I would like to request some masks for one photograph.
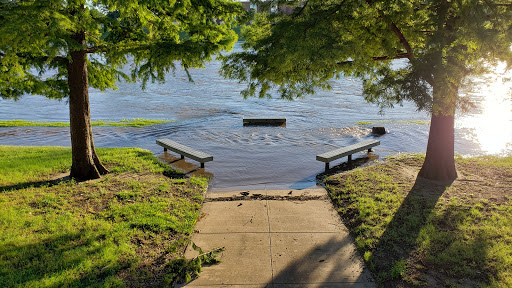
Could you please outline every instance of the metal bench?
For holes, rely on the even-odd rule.
[[[204,163],[206,162],[213,161],[213,156],[203,152],[199,151],[166,138],[156,139],[156,144],[160,145],[160,146],[164,147],[164,151],[170,150],[176,153],[181,155],[181,159],[184,159],[185,156],[201,163],[201,168],[204,168]]]
[[[367,150],[371,153],[371,148],[375,146],[380,145],[380,141],[378,140],[370,139],[348,146],[336,149],[316,156],[316,160],[319,161],[325,162],[325,171],[329,170],[329,162],[336,160],[345,156],[348,156],[349,163],[352,159],[352,154],[360,151]]]

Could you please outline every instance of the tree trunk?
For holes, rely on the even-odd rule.
[[[100,179],[100,175],[109,172],[101,163],[96,154],[94,147],[91,123],[88,89],[87,54],[82,50],[70,51],[71,61],[67,64],[69,92],[70,126],[72,153],[72,164],[70,176],[79,180]],[[71,37],[78,43],[85,44],[85,33],[77,33]]]
[[[431,119],[431,123],[426,153],[426,157],[418,176],[428,179],[433,180],[446,182],[455,180],[457,177],[454,158],[454,125],[455,103],[458,91],[458,88],[451,88],[441,89],[438,87],[433,87],[434,93],[433,102],[433,109]]]

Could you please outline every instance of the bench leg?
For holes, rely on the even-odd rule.
[[[325,171],[329,170],[329,162],[326,162],[325,165]]]
[[[372,152],[373,150],[374,149],[370,148],[368,149],[368,153]]]
[[[199,167],[204,168],[205,168],[205,166],[204,162],[200,164],[202,165]]]
[[[352,160],[352,155],[348,155],[348,162],[351,162]]]
[[[184,159],[185,158],[184,155],[181,155],[181,159]]]
[[[164,147],[164,151],[165,153],[168,149]]]

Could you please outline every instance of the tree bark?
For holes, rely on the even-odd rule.
[[[91,123],[88,87],[87,54],[83,49],[76,51],[70,51],[71,59],[67,66],[69,91],[70,125],[72,156],[72,164],[70,177],[82,180],[87,180],[100,178],[100,175],[109,172],[101,163],[95,152],[93,138]],[[72,38],[79,43],[85,44],[85,32],[73,34]]]
[[[446,182],[455,180],[457,177],[454,158],[454,126],[455,100],[458,92],[458,88],[446,88],[444,89],[433,86],[434,99],[429,136],[425,160],[418,175],[420,177],[432,180]]]

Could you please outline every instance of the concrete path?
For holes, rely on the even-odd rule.
[[[199,277],[185,286],[190,287],[376,287],[368,270],[364,268],[362,260],[356,252],[354,243],[329,199],[324,189],[309,189],[305,190],[250,191],[208,194],[202,210],[202,215],[195,227],[196,231],[191,240],[205,251],[222,247],[226,249],[218,255],[221,263],[204,268]],[[185,254],[188,259],[198,255],[190,246]]]

